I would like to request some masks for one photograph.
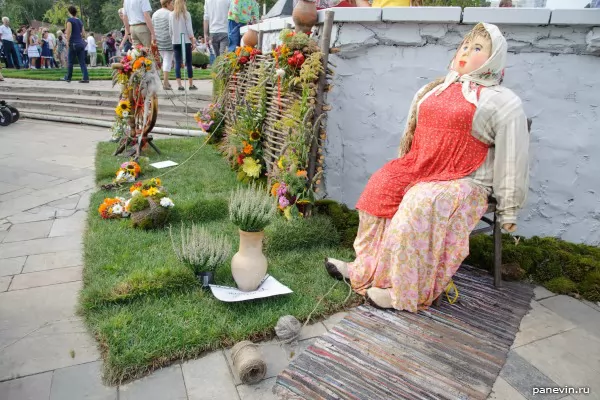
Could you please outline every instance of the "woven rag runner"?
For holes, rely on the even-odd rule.
[[[392,310],[379,310],[366,305],[355,308],[329,332],[319,338],[278,376],[273,390],[281,399],[359,399],[363,400],[394,399],[486,399],[506,360],[507,354],[519,329],[522,317],[528,312],[534,288],[529,284],[504,282],[503,288],[495,289],[490,275],[472,267],[462,266],[454,278],[460,293],[459,301],[451,306],[445,299],[440,306],[414,314]]]

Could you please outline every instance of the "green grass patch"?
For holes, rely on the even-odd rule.
[[[273,336],[275,325],[280,316],[290,314],[303,321],[335,281],[328,276],[322,264],[326,256],[350,260],[354,255],[351,249],[339,247],[339,236],[331,220],[326,216],[285,225],[285,221],[279,221],[267,232],[269,273],[295,292],[289,295],[241,303],[224,303],[215,299],[210,292],[202,291],[191,270],[177,259],[171,247],[168,230],[137,230],[132,228],[129,220],[102,220],[96,210],[105,197],[128,196],[128,186],[118,191],[98,191],[92,196],[87,230],[84,242],[85,255],[84,286],[80,299],[80,309],[89,327],[99,342],[104,360],[105,380],[112,385],[141,376],[152,370],[178,360],[196,357],[207,351],[224,347],[244,339],[256,340]],[[238,184],[228,165],[212,147],[204,147],[187,163],[161,178],[175,204],[170,221],[177,233],[182,222],[200,224],[212,232],[225,234],[231,241],[236,252],[239,242],[237,228],[229,221],[227,209],[230,191]],[[148,152],[152,162],[170,159],[181,163],[199,147],[203,139],[163,139],[156,142],[163,156]],[[322,302],[313,315],[315,321],[358,302],[358,296],[352,295],[345,305],[349,287],[340,282]],[[112,143],[99,143],[96,161],[97,183],[108,183],[124,159],[112,155],[116,145]],[[234,287],[229,263],[216,271],[216,283]],[[147,179],[165,172],[148,166],[142,178]],[[330,231],[326,238],[318,229]],[[318,234],[319,241],[311,237]]]
[[[3,69],[2,73],[5,78],[15,78],[22,79],[58,81],[66,75],[67,69],[65,68],[53,69],[43,69],[33,70],[21,68],[20,70],[12,69]],[[112,80],[112,69],[103,67],[93,68],[88,67],[89,80]],[[211,79],[210,69],[194,69],[194,79],[202,80],[207,79]],[[83,77],[79,67],[74,67],[72,80],[81,80]],[[170,79],[175,79],[175,73],[173,69],[170,74]]]

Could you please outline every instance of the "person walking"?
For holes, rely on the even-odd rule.
[[[185,90],[181,81],[181,68],[184,51],[185,53],[185,60],[190,90],[197,90],[197,88],[193,83],[192,52],[192,48],[195,47],[195,39],[190,14],[187,10],[186,4],[186,0],[174,0],[174,9],[169,18],[169,30],[175,57],[175,73],[179,91]],[[183,43],[182,41],[183,34]]]
[[[148,49],[156,40],[155,33],[150,14],[152,10],[149,0],[124,0],[123,15],[123,20],[125,27],[125,36],[123,39],[130,38],[134,47],[140,44]]]
[[[66,25],[66,39],[69,47],[68,54],[68,66],[67,75],[60,80],[71,82],[75,57],[77,56],[83,77],[80,83],[89,83],[89,78],[86,63],[85,49],[86,43],[83,38],[85,33],[82,21],[76,17],[77,15],[77,8],[74,6],[69,6],[68,9],[70,16],[67,20]]]
[[[90,35],[87,38],[87,49],[90,59],[90,67],[96,67],[97,65],[97,47],[93,32],[88,34]]]
[[[110,60],[116,56],[116,42],[114,38],[113,37],[112,33],[108,33],[106,36],[107,57],[108,63],[109,63],[113,62]]]
[[[212,49],[215,57],[225,53],[227,49],[229,41],[228,34],[228,22],[229,0],[206,0],[204,7],[204,38],[205,36],[207,46]]]
[[[157,45],[159,51],[162,59],[163,81],[163,87],[166,91],[172,89],[169,82],[169,74],[172,67],[174,55],[173,45],[169,29],[170,16],[173,10],[173,0],[161,0],[161,4],[162,8],[155,12],[152,17],[152,22],[155,30]]]
[[[20,69],[20,66],[14,43],[13,33],[9,25],[10,21],[8,17],[2,17],[2,24],[0,27],[0,38],[2,42],[2,46],[4,50],[6,60],[6,64],[7,68],[13,68]]]

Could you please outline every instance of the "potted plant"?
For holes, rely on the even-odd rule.
[[[187,228],[183,225],[181,227],[181,233],[178,242],[174,239],[171,228],[169,229],[172,245],[177,258],[191,267],[195,275],[204,289],[208,288],[210,284],[214,283],[214,274],[217,268],[225,263],[230,256],[231,252],[231,243],[225,237],[220,235],[216,236],[211,235],[205,228],[193,225]]]
[[[257,289],[267,270],[267,260],[263,253],[262,248],[265,227],[269,224],[275,215],[277,210],[275,199],[269,196],[263,188],[252,185],[244,188],[238,187],[231,195],[229,207],[230,220],[239,228],[240,240],[239,251],[232,257],[231,268],[233,277],[239,289],[243,291],[252,291]]]

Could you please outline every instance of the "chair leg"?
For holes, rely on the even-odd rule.
[[[493,232],[494,252],[494,283],[495,287],[501,287],[502,285],[501,271],[502,259],[502,234],[500,224],[498,223],[496,213],[494,216],[494,228]]]

